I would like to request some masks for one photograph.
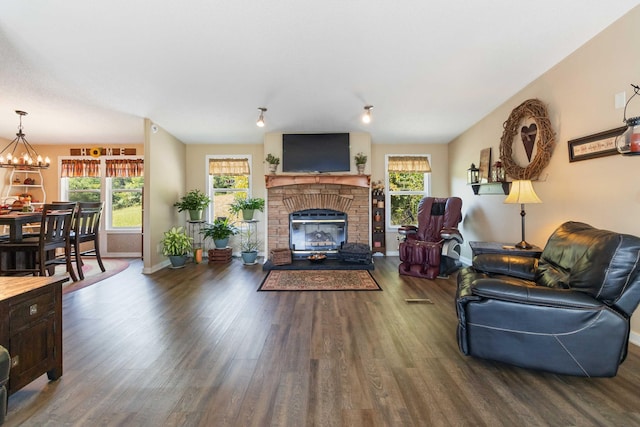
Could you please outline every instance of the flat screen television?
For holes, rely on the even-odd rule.
[[[321,134],[283,134],[283,157],[282,167],[283,172],[315,172],[319,173],[328,172],[349,172],[351,166],[349,137],[349,133],[325,133]]]

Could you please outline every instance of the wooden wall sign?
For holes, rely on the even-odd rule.
[[[94,147],[89,148],[70,148],[70,155],[75,156],[86,156],[99,157],[103,155],[109,156],[132,155],[136,155],[136,148],[116,148]]]

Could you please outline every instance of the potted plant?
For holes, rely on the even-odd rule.
[[[177,202],[173,205],[178,208],[178,212],[188,211],[192,221],[198,221],[202,219],[203,210],[209,206],[211,199],[205,194],[198,189],[190,191]]]
[[[211,224],[207,224],[199,231],[204,237],[204,239],[212,239],[216,248],[223,249],[227,247],[229,239],[232,235],[236,235],[239,231],[238,228],[226,218],[218,218]]]
[[[367,157],[363,152],[358,152],[354,157],[356,166],[359,174],[364,174],[364,171],[366,163],[368,158]]]
[[[238,213],[242,212],[243,218],[245,220],[253,220],[254,210],[264,211],[265,202],[264,198],[236,197],[229,207],[230,212],[237,215]]]
[[[256,260],[258,255],[258,249],[261,244],[255,236],[255,231],[252,231],[251,227],[242,232],[241,247],[241,254],[243,261],[244,265],[251,265],[256,264]]]
[[[265,161],[269,164],[269,171],[271,174],[275,174],[278,166],[280,162],[280,158],[273,156],[270,152],[266,157]]]
[[[163,255],[168,256],[171,262],[173,268],[178,268],[183,267],[186,261],[186,255],[192,251],[192,238],[188,236],[182,227],[173,227],[164,233],[164,238],[162,241]]]

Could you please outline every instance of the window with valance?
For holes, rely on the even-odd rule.
[[[388,227],[392,228],[410,224],[417,225],[417,217],[418,205],[421,199],[429,194],[431,166],[428,155],[387,155],[386,164],[387,164],[386,185],[387,190],[386,195],[388,199],[387,204],[390,208],[388,218]]]
[[[251,156],[247,155],[224,155],[222,156],[213,156],[209,157],[210,196],[212,200],[211,208],[214,211],[210,212],[213,218],[224,217],[231,217],[228,206],[237,198],[244,198],[249,197],[250,192],[251,172]]]

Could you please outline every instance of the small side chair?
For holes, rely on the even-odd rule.
[[[84,279],[82,268],[83,263],[82,256],[95,256],[102,273],[106,271],[102,261],[100,252],[99,235],[101,216],[104,204],[103,202],[78,202],[78,207],[75,218],[73,228],[70,234],[70,238],[77,269],[80,280]],[[81,250],[81,245],[92,241],[92,248]]]

